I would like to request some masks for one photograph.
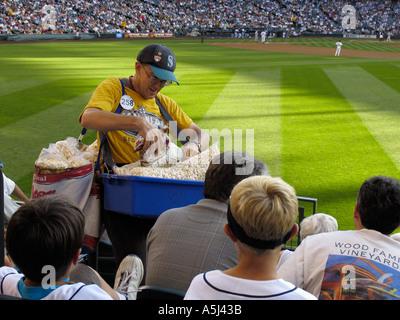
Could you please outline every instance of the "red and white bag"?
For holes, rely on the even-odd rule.
[[[93,164],[88,164],[78,168],[73,168],[62,170],[40,169],[36,166],[33,177],[33,181],[31,198],[33,199],[48,195],[57,195],[61,194],[69,197],[73,201],[82,209],[84,208],[90,193],[94,174]]]
[[[34,199],[47,195],[64,195],[77,204],[83,212],[85,217],[85,232],[84,245],[90,250],[95,250],[100,237],[101,227],[101,211],[100,186],[95,178],[95,164],[87,160],[86,164],[76,167],[69,167],[71,164],[71,158],[76,163],[80,163],[81,156],[75,152],[75,141],[68,137],[67,140],[58,142],[55,144],[50,144],[48,149],[43,149],[38,159],[35,163],[35,167],[32,186],[31,198]],[[59,152],[61,147],[68,151],[74,150],[67,160],[64,154]],[[73,148],[69,147],[73,144]]]

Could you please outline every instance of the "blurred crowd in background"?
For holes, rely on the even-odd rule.
[[[115,0],[110,1],[90,0],[41,0],[37,1],[25,0],[5,0],[0,3],[0,34],[63,33],[84,33],[93,32],[100,33],[128,33],[147,32],[188,34],[194,30],[246,30],[246,35],[251,30],[281,30],[289,34],[300,35],[305,33],[332,34],[343,32],[342,19],[347,14],[342,12],[343,6],[352,5],[355,9],[356,34],[376,34],[383,32],[395,35],[399,33],[400,19],[400,3],[394,0],[375,1],[367,0],[363,1],[293,0],[219,0],[215,1],[197,0],[155,0],[137,1]]]

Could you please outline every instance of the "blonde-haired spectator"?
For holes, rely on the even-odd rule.
[[[338,225],[337,220],[333,217],[329,215],[322,213],[318,213],[310,216],[306,217],[301,221],[300,225],[300,229],[299,236],[300,240],[304,240],[308,236],[324,232],[330,232],[338,230]],[[288,259],[293,252],[294,251],[286,249],[281,252],[280,259],[276,268],[279,269],[284,262]]]
[[[337,221],[333,216],[323,213],[318,213],[304,218],[300,224],[300,230],[299,235],[301,240],[305,239],[307,236],[325,232],[338,231],[338,225]]]
[[[238,252],[238,264],[232,268],[224,271],[218,270],[209,271],[198,275],[193,279],[185,296],[186,300],[222,300],[238,299],[261,300],[316,300],[313,295],[283,280],[277,275],[276,266],[279,259],[282,244],[294,236],[298,231],[296,220],[298,212],[298,202],[294,188],[280,178],[265,176],[255,176],[243,180],[236,185],[232,192],[227,214],[228,223],[224,227],[224,231],[235,245]]]

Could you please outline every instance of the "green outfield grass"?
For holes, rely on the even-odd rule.
[[[203,44],[198,40],[163,40],[176,54],[178,61],[176,74],[181,84],[166,88],[162,91],[173,98],[203,128],[221,133],[242,130],[242,150],[254,148],[254,154],[268,164],[272,175],[280,176],[296,188],[298,195],[318,198],[317,210],[337,217],[340,229],[353,229],[352,215],[357,191],[363,181],[369,177],[379,174],[400,178],[400,156],[398,138],[400,134],[400,87],[399,74],[400,60],[356,58],[278,53],[216,47],[208,39]],[[98,83],[110,76],[124,77],[132,75],[136,54],[148,41],[116,41],[99,42],[76,42],[20,43],[0,45],[0,66],[1,110],[0,127],[1,157],[5,166],[3,171],[30,195],[34,163],[42,148],[70,136],[78,137],[81,129],[77,119]],[[393,52],[400,52],[395,44],[346,41],[344,48]],[[336,38],[320,39],[294,39],[295,44],[329,47],[334,51]],[[245,140],[247,129],[254,130],[254,143]],[[95,132],[90,131],[83,141],[90,144],[95,138]],[[225,148],[223,141],[220,148]]]

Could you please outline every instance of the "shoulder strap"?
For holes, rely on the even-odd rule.
[[[168,122],[170,126],[170,130],[171,128],[171,123],[174,122],[176,123],[164,107],[161,103],[156,96],[155,100],[161,112]],[[188,142],[189,142],[189,139],[185,134],[184,139],[179,139],[180,135],[182,136],[181,131],[181,130],[177,124],[175,125],[177,126],[172,126],[176,128],[176,132],[173,133],[175,133],[177,138],[182,144],[183,145]]]

